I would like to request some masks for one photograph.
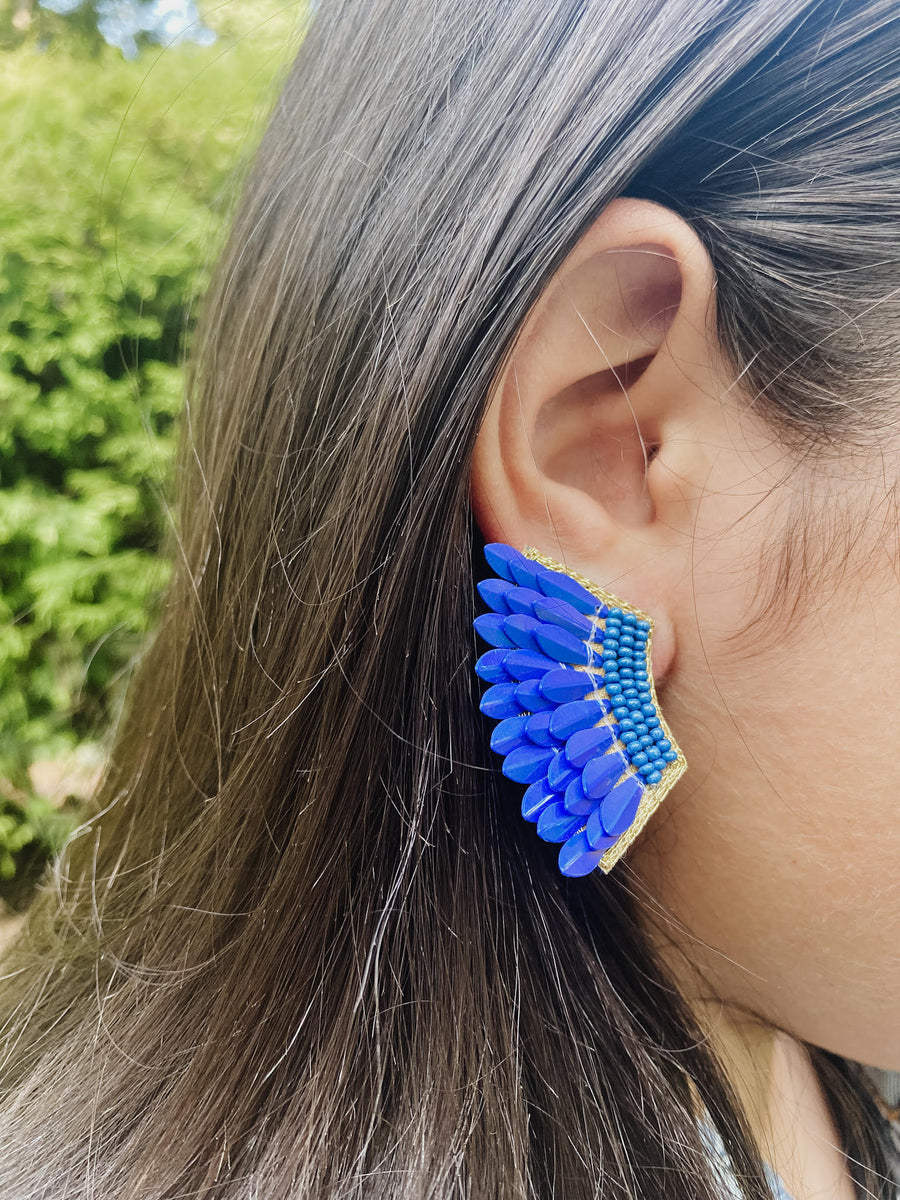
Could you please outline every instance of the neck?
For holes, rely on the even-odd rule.
[[[823,1089],[803,1043],[767,1024],[719,1002],[693,1000],[691,1005],[739,1100],[761,1154],[781,1178],[794,1200],[853,1200],[856,1194]]]

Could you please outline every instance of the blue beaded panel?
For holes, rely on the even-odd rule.
[[[524,554],[501,542],[485,546],[486,559],[497,575],[476,585],[490,611],[474,619],[476,633],[492,647],[477,660],[475,671],[489,685],[482,695],[480,710],[497,722],[491,738],[492,749],[503,757],[502,771],[507,777],[526,786],[521,811],[545,841],[562,843],[558,861],[563,875],[582,876],[596,867],[609,871],[686,766],[658,710],[650,670],[649,648],[652,624],[648,617],[534,551]]]

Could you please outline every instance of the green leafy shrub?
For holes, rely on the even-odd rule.
[[[182,391],[182,366],[196,307],[220,238],[236,180],[234,173],[271,98],[272,82],[291,48],[290,30],[297,13],[274,3],[252,5],[251,21],[282,12],[248,37],[235,37],[231,12],[214,47],[181,45],[127,62],[111,47],[90,56],[67,53],[57,42],[43,54],[30,43],[0,54],[0,148],[5,182],[0,192],[0,796],[35,795],[30,767],[102,735],[115,714],[121,681],[152,623],[168,568],[158,553],[166,523],[170,468]],[[53,851],[66,825],[33,820],[36,807],[10,801],[0,807],[0,877],[33,842]]]

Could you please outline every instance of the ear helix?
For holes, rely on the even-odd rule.
[[[522,816],[536,825],[539,838],[560,844],[559,865],[563,875],[582,876],[597,868],[609,873],[688,765],[660,712],[651,672],[650,648],[653,623],[644,613],[533,548],[521,552],[503,542],[486,545],[485,556],[495,575],[476,585],[490,611],[474,619],[477,634],[492,647],[477,660],[474,671],[489,685],[481,697],[480,710],[497,723],[491,736],[491,749],[503,757],[502,774],[526,787],[522,802]]]

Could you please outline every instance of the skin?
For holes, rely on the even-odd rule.
[[[900,766],[891,732],[900,723],[900,690],[890,685],[900,661],[900,585],[893,446],[842,447],[814,455],[791,445],[745,392],[724,359],[716,332],[715,269],[693,229],[673,212],[649,201],[618,198],[607,207],[567,259],[532,310],[492,391],[476,445],[471,478],[472,504],[484,538],[538,548],[648,612],[654,619],[653,668],[661,703],[690,767],[627,856],[643,896],[646,925],[723,1055],[770,1157],[797,1196],[852,1196],[830,1119],[798,1038],[872,1065],[900,1070],[900,1026],[895,1011],[900,982],[900,822],[896,821]]]

